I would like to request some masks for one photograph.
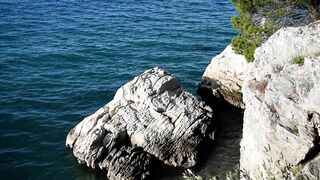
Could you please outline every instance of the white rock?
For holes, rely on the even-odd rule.
[[[316,179],[320,178],[320,162],[319,158],[320,148],[320,121],[319,117],[320,111],[320,57],[315,54],[320,52],[320,22],[317,22],[304,27],[297,27],[283,28],[270,37],[269,40],[256,50],[255,55],[255,61],[248,67],[248,71],[243,86],[243,98],[246,105],[244,116],[243,138],[241,142],[241,156],[240,163],[243,174],[248,176],[252,179],[294,179],[302,177],[309,179]],[[299,66],[290,62],[292,58],[299,55],[304,56],[304,65]]]
[[[145,179],[150,175],[152,162],[156,158],[168,165],[173,166],[191,167],[195,165],[198,155],[198,149],[203,141],[210,138],[213,132],[212,110],[202,102],[198,101],[194,96],[182,89],[176,79],[167,72],[158,68],[154,68],[146,71],[129,82],[120,88],[116,93],[113,100],[93,114],[87,117],[74,128],[69,133],[66,140],[66,146],[72,148],[73,153],[80,163],[83,163],[92,168],[99,168],[108,171],[108,178],[113,179]]]
[[[211,62],[206,69],[203,75],[201,84],[199,89],[200,95],[205,96],[212,95],[217,98],[222,98],[224,99],[233,105],[239,107],[244,108],[244,104],[242,100],[242,94],[241,90],[243,81],[245,77],[245,73],[248,65],[244,56],[234,53],[230,44],[222,53],[214,57]],[[202,93],[201,92],[207,92],[210,94]]]

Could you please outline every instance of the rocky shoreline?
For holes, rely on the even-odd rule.
[[[150,179],[156,170],[164,166],[187,168],[197,165],[200,152],[206,142],[214,140],[222,145],[225,140],[216,134],[224,120],[223,115],[218,117],[220,103],[225,101],[233,106],[244,109],[243,126],[240,154],[240,178],[245,179],[318,179],[320,175],[320,30],[320,21],[305,26],[288,28],[282,28],[273,35],[259,48],[255,52],[255,62],[247,63],[244,56],[235,54],[230,45],[219,55],[214,57],[205,71],[198,91],[206,103],[199,100],[191,94],[183,90],[175,78],[167,71],[157,68],[149,69],[123,86],[118,90],[113,100],[93,114],[87,117],[68,133],[65,145],[71,149],[78,162],[94,169],[100,169],[106,171],[109,179]],[[303,63],[295,64],[292,60],[297,57],[303,59]],[[223,124],[228,127],[233,124]]]

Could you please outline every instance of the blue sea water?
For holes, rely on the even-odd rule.
[[[84,118],[111,100],[116,90],[122,85],[147,69],[157,66],[164,68],[176,76],[185,88],[195,94],[197,84],[200,80],[203,72],[210,61],[211,57],[222,51],[236,33],[232,28],[230,22],[230,17],[235,14],[232,4],[227,0],[112,0],[105,1],[74,0],[0,0],[0,179],[100,179],[99,175],[78,164],[72,154],[65,147],[64,142],[68,131]]]

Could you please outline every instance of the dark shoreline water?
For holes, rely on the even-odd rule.
[[[99,176],[82,166],[78,165],[71,153],[66,149],[64,144],[66,135],[70,129],[84,118],[111,100],[116,90],[122,85],[146,69],[157,66],[166,69],[176,76],[185,88],[195,94],[197,84],[200,80],[203,72],[212,57],[220,52],[229,44],[231,39],[236,33],[231,27],[230,16],[236,13],[228,0],[207,1],[203,0],[141,1],[126,0],[112,1],[49,1],[19,0],[7,1],[0,0],[0,173],[2,179],[99,179]]]

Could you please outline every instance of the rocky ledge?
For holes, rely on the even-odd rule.
[[[248,65],[244,56],[234,53],[230,44],[222,53],[214,57],[211,62],[206,69],[203,75],[198,91],[200,95],[206,99],[213,97],[214,100],[225,100],[231,104],[237,107],[244,108],[245,106],[242,99],[242,86],[246,71]]]
[[[249,66],[243,86],[243,94],[246,107],[244,115],[243,136],[241,143],[241,154],[240,163],[244,179],[319,179],[320,175],[320,66],[320,21],[307,26],[301,27],[283,28],[270,37],[268,41],[255,51],[255,61]],[[294,64],[294,58],[300,59],[300,64]]]
[[[152,167],[156,165],[159,161],[169,166],[178,167],[190,167],[196,165],[200,146],[205,140],[213,138],[214,126],[213,114],[212,109],[196,99],[193,95],[183,90],[175,78],[165,71],[158,68],[154,68],[146,71],[129,82],[120,88],[116,93],[113,100],[93,114],[87,117],[72,129],[69,133],[66,140],[66,146],[72,149],[74,155],[80,163],[92,168],[106,170],[109,179],[147,179],[152,173]]]

